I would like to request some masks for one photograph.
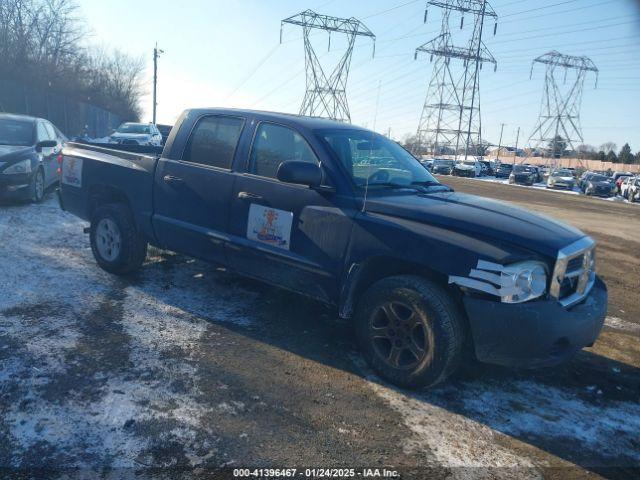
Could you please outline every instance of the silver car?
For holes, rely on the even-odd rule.
[[[571,171],[567,169],[558,169],[551,172],[548,177],[547,182],[547,188],[563,188],[569,190],[573,190],[575,183],[575,179]]]
[[[120,125],[110,136],[110,142],[126,145],[162,146],[162,136],[156,125],[151,124],[127,122]]]

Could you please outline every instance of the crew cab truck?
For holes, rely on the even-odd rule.
[[[230,270],[308,296],[332,306],[342,318],[353,319],[364,356],[382,377],[402,387],[432,386],[442,381],[473,353],[478,361],[514,366],[539,366],[557,364],[596,340],[606,314],[607,290],[595,272],[595,241],[575,228],[506,204],[456,192],[436,180],[419,162],[399,145],[372,131],[328,120],[292,115],[229,109],[197,109],[185,111],[175,125],[160,156],[142,155],[71,143],[64,148],[60,197],[62,208],[90,222],[90,244],[98,264],[110,273],[127,274],[142,267],[148,244],[226,266]]]

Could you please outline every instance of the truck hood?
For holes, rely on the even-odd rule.
[[[580,230],[542,215],[503,203],[476,196],[454,192],[395,195],[367,198],[366,212],[411,220],[482,238],[494,238],[498,241],[510,243],[524,249],[550,257],[555,257],[560,249],[585,236]]]

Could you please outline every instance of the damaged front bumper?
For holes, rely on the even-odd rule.
[[[587,297],[581,302],[567,309],[554,299],[545,299],[513,304],[503,303],[493,300],[466,295],[463,299],[464,305],[469,321],[477,359],[482,362],[514,367],[538,367],[555,365],[567,360],[578,351],[594,343],[602,328],[606,314],[608,296],[606,286],[599,277],[596,277],[595,284]]]

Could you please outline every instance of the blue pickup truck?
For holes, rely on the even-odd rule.
[[[64,148],[60,194],[61,207],[89,222],[90,243],[97,263],[105,270],[121,276],[142,268],[148,244],[225,266],[232,271],[314,298],[333,307],[342,318],[352,319],[365,357],[380,376],[402,387],[425,387],[440,383],[463,362],[472,361],[527,367],[558,364],[597,339],[606,314],[607,290],[595,273],[595,241],[575,228],[513,206],[457,192],[437,181],[416,159],[396,143],[372,131],[323,119],[254,111],[226,109],[195,109],[184,112],[171,132],[162,153],[146,155],[72,143]]]

